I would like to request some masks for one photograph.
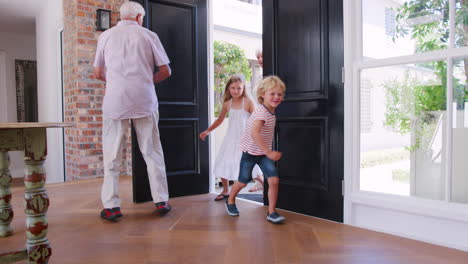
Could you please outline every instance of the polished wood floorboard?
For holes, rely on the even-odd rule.
[[[101,206],[99,197],[102,179],[87,180],[75,182],[47,185],[51,204],[48,215],[49,223],[49,238],[53,251],[50,263],[80,263],[92,264],[111,263],[115,264],[126,263],[150,264],[163,263],[256,263],[379,264],[427,264],[468,263],[468,253],[424,243],[287,212],[282,212],[287,218],[287,223],[277,226],[265,221],[266,208],[260,205],[238,200],[238,206],[241,213],[240,217],[231,217],[226,214],[223,202],[213,202],[214,194],[201,195],[172,199],[173,211],[163,218],[152,213],[154,208],[152,203],[138,204],[131,203],[131,179],[123,176],[121,182],[122,208],[124,216],[118,223],[107,222],[99,218]],[[25,215],[23,211],[23,187],[12,187],[15,216],[13,221],[14,235],[6,238],[0,238],[0,252],[25,248]]]

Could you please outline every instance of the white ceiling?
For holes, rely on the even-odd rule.
[[[0,0],[0,32],[27,33],[35,33],[35,17],[40,11],[45,2],[50,0]]]

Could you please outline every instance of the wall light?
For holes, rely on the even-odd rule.
[[[111,26],[111,12],[110,10],[102,9],[97,9],[96,19],[96,23],[97,27],[96,30],[99,31],[104,31],[110,28]]]

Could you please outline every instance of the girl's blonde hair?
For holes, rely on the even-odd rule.
[[[223,102],[225,102],[231,99],[232,97],[229,91],[229,88],[231,84],[239,81],[243,84],[243,91],[242,96],[245,97],[246,97],[245,79],[243,75],[241,74],[234,74],[236,75],[232,75],[228,80],[225,87],[223,99]]]
[[[264,99],[263,99],[262,95],[264,95],[267,90],[272,89],[278,87],[284,94],[286,90],[286,88],[284,82],[277,76],[273,75],[272,76],[268,76],[261,80],[257,88],[257,99],[258,103],[263,104]]]

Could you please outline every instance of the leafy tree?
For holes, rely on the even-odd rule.
[[[214,41],[214,62],[215,90],[215,116],[218,116],[220,110],[223,102],[222,101],[223,94],[225,87],[225,85],[230,76],[237,74],[243,74],[246,80],[246,82],[250,80],[251,76],[251,69],[248,61],[243,50],[239,47],[233,44],[225,42],[219,41]]]
[[[434,122],[432,112],[446,109],[447,65],[445,61],[428,62],[416,65],[433,71],[441,85],[423,85],[406,73],[402,81],[391,81],[384,84],[387,100],[385,125],[403,134],[410,132],[413,126],[417,126],[416,135],[416,144],[410,148],[414,149],[418,148],[425,133],[430,133],[430,124]],[[448,48],[449,36],[449,0],[408,0],[396,9],[396,27],[393,39],[394,41],[398,38],[408,36],[415,41],[415,53],[421,53]],[[455,46],[468,46],[468,0],[460,0],[456,2],[455,41]],[[466,84],[460,83],[459,79],[453,78],[454,96],[459,107],[463,107],[467,92]],[[464,65],[466,80],[468,80],[468,59],[456,60]],[[424,18],[431,18],[425,22]]]
[[[396,28],[394,38],[405,37],[411,33],[410,38],[416,41],[416,52],[419,53],[444,49],[448,47],[449,35],[450,28],[449,25],[449,0],[408,0],[396,9]],[[459,47],[468,46],[468,0],[461,0],[456,1],[455,12],[455,45]],[[446,89],[446,75],[447,71],[445,62],[439,61],[439,62],[426,63],[426,67],[433,69],[435,73],[439,76],[442,82],[443,89]],[[432,17],[433,20],[426,23],[407,23],[418,18],[419,17]],[[468,59],[463,60],[465,72],[466,80],[468,80]],[[454,80],[456,83],[460,80]]]
[[[445,108],[445,93],[441,85],[423,85],[420,79],[406,71],[402,79],[396,79],[384,82],[383,86],[385,90],[386,100],[385,122],[384,125],[393,129],[403,135],[413,130],[415,133],[415,143],[407,149],[413,151],[422,146],[427,147],[429,144],[430,138],[436,127],[435,119],[439,116],[434,113]],[[414,130],[415,126],[418,129]]]

